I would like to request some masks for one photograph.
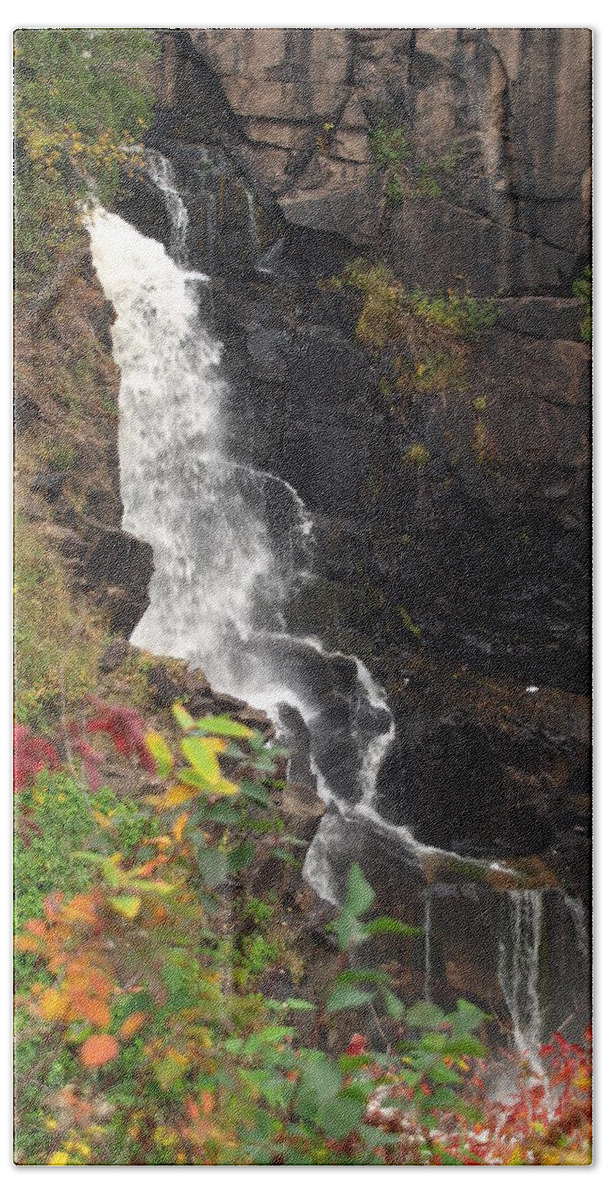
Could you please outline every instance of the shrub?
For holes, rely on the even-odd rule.
[[[496,316],[494,300],[478,300],[468,292],[461,294],[450,288],[444,295],[433,296],[417,286],[409,294],[384,263],[369,264],[361,258],[347,264],[341,275],[330,280],[325,286],[336,291],[347,286],[364,297],[355,328],[357,338],[377,356],[387,349],[392,350],[392,387],[384,371],[380,379],[381,392],[388,395],[393,390],[406,400],[414,394],[436,393],[451,388],[464,389],[467,384],[467,364],[473,349],[484,331],[493,325]]]
[[[70,824],[71,868],[83,876],[61,876],[62,863],[54,862],[53,875],[67,890],[46,895],[41,914],[25,920],[16,948],[31,968],[17,996],[17,1160],[54,1165],[153,1164],[336,1164],[589,1162],[589,1073],[587,1052],[560,1039],[545,1050],[552,1094],[528,1081],[507,1104],[490,1100],[483,1090],[484,1028],[487,1016],[464,999],[449,1013],[424,1000],[407,1008],[394,988],[390,969],[361,963],[360,948],[377,937],[416,937],[421,931],[374,912],[375,895],[357,863],[350,866],[342,908],[328,929],[337,942],[337,969],[328,993],[315,1004],[297,995],[278,1000],[248,989],[277,955],[271,940],[257,933],[236,943],[231,895],[238,889],[253,920],[268,920],[247,892],[248,869],[258,854],[283,856],[291,845],[274,806],[276,790],[270,787],[281,752],[245,725],[222,716],[194,720],[180,704],[173,708],[181,733],[177,749],[152,729],[123,739],[124,714],[107,712],[106,728],[95,736],[109,738],[115,752],[134,755],[143,742],[155,763],[141,808],[158,823],[127,843],[110,796],[88,798],[70,785]],[[356,1030],[341,1053],[330,1055],[318,1045],[325,1028],[341,1029],[346,1015],[373,1016],[379,1044]],[[52,822],[58,788],[69,788],[64,776],[51,776],[31,765],[32,779],[19,797],[25,813],[37,805],[34,789],[43,795],[42,808]],[[315,1022],[309,1039],[300,1042],[292,1023],[300,1013]],[[245,948],[250,970],[241,973]]]

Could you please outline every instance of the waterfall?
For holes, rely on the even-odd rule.
[[[580,955],[583,960],[588,960],[589,956],[589,934],[585,907],[581,901],[569,895],[564,895],[564,903],[570,915],[576,936],[577,946]]]
[[[309,730],[311,767],[327,803],[371,805],[382,760],[394,736],[394,723],[384,696],[357,657],[327,650],[313,637],[292,637],[285,628],[284,604],[309,567],[310,518],[294,488],[277,477],[230,460],[225,453],[222,416],[225,386],[221,376],[221,347],[200,324],[198,300],[205,278],[184,268],[157,242],[142,235],[120,217],[97,208],[90,222],[92,253],[99,278],[118,315],[112,331],[114,357],[121,369],[119,451],[125,529],[154,547],[154,572],[150,587],[150,605],[131,637],[135,645],[162,655],[181,658],[204,670],[212,685],[268,711],[280,727],[283,712],[296,708]],[[170,174],[154,156],[153,169],[173,221],[175,257],[179,258],[187,226]]]
[[[517,1050],[527,1057],[538,1074],[544,1075],[538,1052],[542,1039],[542,1015],[539,992],[540,952],[542,929],[542,892],[537,890],[520,889],[507,892],[507,927],[499,947],[498,977],[512,1019],[514,1043]]]
[[[146,153],[146,163],[149,175],[152,181],[161,192],[163,196],[170,223],[171,232],[170,255],[180,265],[185,265],[187,238],[189,221],[188,212],[177,187],[174,170],[170,161],[157,151],[149,150]]]

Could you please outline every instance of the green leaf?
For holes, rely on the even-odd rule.
[[[183,730],[190,730],[195,727],[195,723],[193,719],[181,703],[174,703],[172,706],[172,712],[177,722]]]
[[[455,1012],[448,1014],[445,1019],[449,1021],[452,1026],[454,1035],[466,1035],[474,1032],[485,1021],[491,1019],[489,1015],[485,1013],[475,1005],[463,999],[457,1000],[457,1008]]]
[[[228,876],[228,864],[225,855],[220,851],[214,848],[207,848],[199,851],[198,863],[202,878],[205,884],[210,887],[214,887],[223,884],[226,880]]]
[[[373,999],[373,992],[363,990],[355,987],[349,984],[338,984],[334,989],[327,1003],[326,1007],[327,1013],[333,1013],[344,1009],[358,1007],[367,1003]]]
[[[255,854],[255,847],[252,841],[244,841],[237,847],[228,854],[228,862],[231,871],[238,871],[243,869],[249,865],[253,859]]]
[[[182,751],[198,775],[198,785],[203,787],[212,792],[223,794],[235,794],[239,790],[237,785],[226,779],[222,775],[216,750],[207,744],[207,739],[199,737],[188,737],[181,740],[181,747]]]
[[[394,934],[402,936],[416,936],[422,934],[423,930],[420,927],[410,926],[390,917],[380,917],[364,924],[365,933],[369,936],[373,936],[381,934]]]
[[[378,970],[373,968],[349,968],[339,973],[335,980],[335,984],[348,983],[376,983],[380,985],[390,985],[392,981],[390,976],[387,972]]]
[[[111,906],[121,915],[125,917],[129,920],[133,920],[139,912],[142,902],[139,897],[127,895],[120,895],[110,899]]]
[[[437,1032],[431,1032],[422,1037],[420,1045],[422,1050],[434,1053],[447,1053],[446,1045],[447,1039],[445,1034]]]
[[[291,997],[281,1001],[270,999],[266,1001],[266,1007],[273,1011],[281,1011],[285,1009],[296,1011],[316,1011],[316,1005],[303,999],[295,997]]]
[[[431,1029],[437,1029],[441,1027],[446,1020],[446,1016],[440,1008],[431,1001],[419,1001],[406,1011],[406,1015],[407,1023],[413,1027],[419,1027]]]
[[[241,820],[241,815],[237,809],[232,807],[230,803],[219,803],[206,806],[204,812],[204,820],[224,825],[231,826],[239,824]]]
[[[168,1091],[180,1081],[185,1072],[188,1068],[187,1064],[169,1057],[167,1057],[153,1064],[154,1072],[160,1086],[163,1091]]]
[[[244,796],[265,808],[270,808],[272,803],[265,789],[261,784],[247,780],[240,780],[239,785],[240,791]]]
[[[171,751],[163,736],[153,729],[150,729],[146,734],[144,739],[147,747],[154,758],[158,773],[161,777],[165,778],[170,774],[174,761]]]
[[[382,987],[381,991],[385,1007],[387,1013],[392,1019],[399,1020],[403,1017],[405,1010],[403,1003],[389,988]]]
[[[345,906],[355,917],[359,917],[369,908],[375,897],[375,893],[366,880],[358,864],[353,863],[350,869],[347,882]]]
[[[316,1120],[328,1137],[338,1140],[345,1138],[358,1124],[365,1111],[367,1101],[348,1095],[340,1094],[319,1104]]]
[[[228,737],[252,739],[252,730],[245,725],[226,716],[217,715],[219,716],[210,716],[197,720],[195,724],[197,728],[207,733]]]
[[[365,940],[364,928],[361,924],[349,909],[345,908],[339,917],[335,921],[328,924],[327,929],[334,932],[337,936],[339,948],[343,950],[364,940]]]
[[[463,1055],[474,1057],[485,1057],[487,1053],[487,1048],[479,1039],[469,1034],[462,1035],[448,1039],[446,1043],[446,1052],[454,1057],[459,1057]]]

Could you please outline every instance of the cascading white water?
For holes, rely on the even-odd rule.
[[[564,902],[567,909],[570,914],[576,935],[577,947],[580,955],[583,960],[588,960],[589,956],[589,932],[585,907],[581,901],[569,895],[564,895]]]
[[[153,545],[154,573],[150,588],[150,605],[133,634],[134,644],[203,667],[212,685],[269,712],[280,725],[283,706],[297,709],[309,729],[312,770],[321,783],[328,803],[371,805],[382,758],[394,735],[394,723],[385,700],[363,664],[353,656],[327,652],[315,638],[293,637],[286,631],[283,610],[290,591],[308,569],[307,548],[312,524],[295,489],[274,475],[230,461],[224,454],[222,422],[223,382],[218,371],[222,349],[200,325],[197,298],[202,276],[182,269],[155,240],[144,237],[120,217],[97,209],[90,224],[93,257],[100,280],[118,315],[112,331],[114,356],[121,368],[119,451],[125,529]],[[154,170],[182,235],[187,225],[173,195],[174,183],[154,158]]]
[[[177,187],[173,167],[169,160],[157,151],[148,149],[146,156],[146,162],[149,175],[152,181],[163,195],[170,222],[171,234],[170,255],[181,266],[185,265],[187,237],[189,221],[188,212]]]
[[[512,1019],[514,1044],[518,1051],[527,1056],[538,1075],[545,1076],[538,1054],[542,1036],[542,1014],[539,991],[540,956],[543,910],[542,891],[526,889],[514,889],[507,893],[508,914],[507,927],[500,943],[498,976]]]

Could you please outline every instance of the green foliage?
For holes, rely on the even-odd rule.
[[[402,168],[411,155],[407,142],[405,129],[397,125],[385,116],[369,131],[369,140],[373,158],[379,168],[385,171],[385,193],[387,201],[390,205],[398,205],[404,197],[404,188],[402,176]]]
[[[116,194],[120,165],[129,165],[131,149],[150,120],[152,95],[149,79],[149,65],[159,50],[152,34],[141,29],[22,29],[15,32],[15,250],[17,279],[21,298],[34,297],[40,284],[62,257],[79,248],[80,202],[88,200],[93,192],[106,205]]]
[[[183,783],[178,755],[157,733],[139,736],[168,773],[162,788],[138,802],[102,791],[89,799],[67,769],[52,775],[35,770],[35,786],[22,788],[19,798],[29,844],[19,851],[29,873],[17,949],[27,968],[18,977],[16,1026],[18,1162],[58,1165],[252,1164],[309,1165],[549,1161],[583,1162],[588,1151],[587,1108],[589,1076],[580,1048],[574,1048],[569,1069],[582,1098],[565,1114],[569,1132],[564,1148],[557,1146],[546,1113],[526,1100],[517,1108],[517,1144],[502,1135],[504,1112],[480,1107],[478,1066],[486,1051],[480,1032],[486,1015],[464,999],[448,1014],[427,1000],[406,1009],[387,969],[358,962],[361,944],[380,937],[410,936],[422,932],[386,915],[369,915],[376,896],[357,863],[349,869],[343,907],[331,927],[341,947],[328,1001],[318,1006],[297,995],[278,1000],[254,990],[285,956],[273,922],[275,901],[248,894],[248,876],[239,879],[235,911],[255,926],[238,936],[227,884],[243,871],[243,835],[258,823],[259,797],[246,795],[246,782],[267,793],[262,840],[245,842],[262,858],[281,837],[267,760],[278,757],[259,734],[239,732],[235,741],[202,731],[182,707],[180,751],[205,739],[208,753],[186,770],[199,781]],[[364,1010],[398,1045],[378,1050],[356,1032],[343,1053],[332,1055],[319,1047],[316,1035],[331,1022],[335,1029]],[[103,728],[111,737],[126,710],[108,709]],[[206,854],[222,865],[218,876],[200,871]],[[296,1022],[315,1023],[304,1042],[290,1022]],[[217,806],[234,817],[228,825],[213,820]],[[232,792],[210,790],[221,779],[234,785]],[[527,1149],[533,1135],[541,1149]]]
[[[416,285],[408,300],[414,315],[424,320],[428,325],[441,327],[466,339],[474,339],[484,330],[492,326],[496,319],[496,306],[493,300],[478,300],[467,292],[464,297],[449,289],[446,295],[433,296]]]
[[[442,190],[432,172],[431,166],[427,163],[423,163],[420,167],[414,190],[416,195],[426,196],[430,198],[437,199],[443,195]]]
[[[375,894],[365,878],[357,863],[351,865],[347,879],[345,899],[338,919],[329,925],[328,929],[336,934],[340,951],[351,953],[364,942],[375,937],[388,934],[407,937],[416,936],[421,932],[420,928],[407,926],[395,919],[382,917],[366,922],[360,920],[374,902]],[[326,1005],[326,1012],[330,1014],[380,1001],[391,1018],[398,1019],[403,1015],[403,1005],[391,989],[391,978],[386,972],[369,968],[347,967],[336,976],[335,985]]]
[[[37,778],[37,782],[21,795],[17,813],[14,880],[15,894],[14,910],[16,927],[21,928],[27,920],[43,915],[42,897],[54,891],[60,891],[68,898],[90,884],[91,872],[89,866],[72,859],[71,852],[82,848],[96,831],[90,799],[70,774],[65,772],[51,774],[43,771]]]
[[[369,133],[369,139],[373,157],[376,162],[384,168],[395,168],[401,166],[409,159],[411,152],[407,146],[406,130],[385,117],[379,120]]]
[[[580,325],[580,335],[583,341],[591,343],[592,339],[593,326],[592,311],[592,276],[591,267],[587,266],[584,270],[582,275],[575,280],[572,287],[573,295],[585,303],[585,310],[583,318]]]
[[[379,380],[380,391],[388,398],[394,391],[406,399],[413,394],[437,393],[449,388],[463,389],[466,385],[467,360],[483,332],[492,326],[496,317],[494,300],[479,300],[467,292],[460,294],[450,288],[445,295],[432,296],[417,285],[409,295],[384,263],[371,264],[360,258],[348,263],[341,274],[329,280],[326,286],[330,291],[348,287],[360,293],[364,299],[356,323],[356,337],[374,354],[378,356],[389,347],[393,351],[392,382],[384,370]]]

